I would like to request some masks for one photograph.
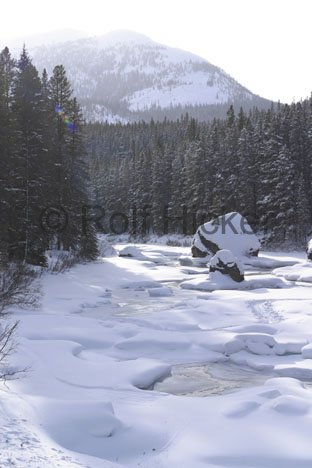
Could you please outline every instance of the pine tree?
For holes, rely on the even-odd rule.
[[[50,81],[51,106],[54,111],[52,122],[52,140],[53,144],[52,159],[52,173],[55,178],[58,189],[53,199],[54,206],[58,208],[61,212],[66,214],[64,229],[54,233],[54,241],[59,249],[69,250],[85,259],[94,259],[97,251],[95,231],[92,222],[87,214],[89,201],[89,196],[86,185],[87,179],[87,172],[84,160],[86,154],[82,129],[83,125],[81,111],[76,99],[72,99],[72,91],[63,66],[56,66]]]
[[[15,82],[13,97],[13,111],[15,115],[15,141],[17,145],[14,157],[15,161],[15,184],[14,188],[16,206],[14,224],[11,228],[11,240],[10,251],[12,258],[29,263],[44,265],[46,244],[45,234],[40,227],[39,219],[42,206],[44,182],[44,164],[41,87],[41,82],[37,71],[24,48],[18,62],[18,70]]]
[[[14,168],[14,163],[12,157],[14,150],[14,142],[13,140],[14,130],[12,108],[12,97],[15,72],[15,61],[12,59],[8,48],[5,48],[0,54],[0,215],[1,219],[0,240],[0,264],[5,263],[8,259],[8,250],[10,242],[10,223],[14,207],[14,201],[11,190],[13,182],[12,176],[12,172]]]

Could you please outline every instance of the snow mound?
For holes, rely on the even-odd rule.
[[[274,355],[278,356],[300,354],[305,343],[305,339],[296,338],[286,335],[275,339],[270,333],[252,332],[244,332],[235,336],[224,345],[224,350],[227,355],[230,356],[243,350],[255,355],[264,356]]]
[[[105,447],[107,451],[107,446],[104,442],[106,438],[110,440],[119,432],[122,431],[124,427],[120,420],[115,416],[112,404],[109,402],[96,401],[92,402],[78,401],[61,401],[55,400],[48,403],[41,408],[43,421],[51,437],[62,446],[73,451],[95,456],[105,455]]]
[[[302,415],[308,412],[311,406],[302,398],[292,395],[282,395],[276,399],[272,406],[277,412],[284,414],[293,416],[294,415]]]
[[[167,259],[161,254],[156,252],[151,252],[150,256],[145,255],[138,247],[131,245],[127,245],[119,251],[119,256],[122,257],[127,257],[146,262],[146,266],[152,266],[155,264],[165,264],[167,263]]]
[[[302,347],[301,352],[302,352],[302,356],[307,359],[311,359],[312,357],[312,343],[310,343]]]
[[[259,403],[255,401],[242,401],[234,403],[232,401],[228,408],[223,409],[223,414],[228,417],[233,418],[240,418],[248,415],[260,407],[260,403]]]
[[[272,258],[261,256],[257,257],[245,257],[241,259],[244,265],[246,265],[257,268],[265,269],[282,268],[280,267],[292,266],[298,264],[298,260],[283,260],[276,258]]]
[[[119,256],[121,257],[125,257],[134,258],[140,260],[148,260],[148,257],[147,257],[135,246],[130,245],[125,247],[119,251]]]
[[[193,257],[209,257],[213,255],[218,251],[224,249],[230,249],[235,256],[239,257],[252,255],[257,256],[260,249],[260,243],[245,218],[235,211],[221,216],[211,221],[204,224],[198,228],[193,239],[192,250]]]
[[[301,263],[293,265],[294,266],[278,268],[272,271],[272,275],[273,274],[278,277],[282,277],[289,281],[298,281],[303,282],[312,283],[312,262],[307,262],[305,263]]]
[[[290,286],[287,282],[282,279],[269,275],[255,275],[251,277],[247,277],[244,281],[238,283],[216,271],[213,278],[213,279],[194,278],[194,279],[183,281],[180,285],[181,289],[186,289],[204,291],[213,292],[211,291],[226,290],[251,290],[263,288],[276,289],[289,288]]]
[[[292,364],[279,364],[274,367],[274,371],[279,375],[285,377],[290,377],[295,378],[301,380],[312,380],[312,360],[308,359],[304,359],[306,360],[296,362]]]
[[[244,343],[244,348],[250,352],[254,354],[263,355],[269,355],[274,354],[273,348],[276,344],[276,341],[271,335],[263,333],[244,333],[236,336],[236,338]]]

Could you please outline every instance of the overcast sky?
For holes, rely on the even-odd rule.
[[[131,29],[149,36],[156,41],[193,52],[222,68],[254,93],[270,99],[288,102],[309,96],[312,90],[312,59],[311,55],[312,37],[312,0],[134,0],[52,0],[48,1],[30,0],[8,0],[1,5],[0,47],[4,46],[9,39],[18,36],[26,37],[32,34],[58,29],[70,28],[84,31],[90,35],[99,35],[115,29]]]

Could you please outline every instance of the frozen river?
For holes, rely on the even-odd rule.
[[[214,468],[218,467],[277,468],[311,467],[312,396],[309,384],[312,376],[312,270],[303,253],[266,253],[246,266],[246,280],[237,290],[210,284],[207,268],[192,264],[189,248],[141,244],[135,247],[140,254],[137,258],[108,257],[91,264],[79,265],[61,275],[44,275],[41,279],[41,303],[36,310],[15,310],[14,315],[20,322],[17,339],[19,344],[12,365],[31,368],[26,377],[10,384],[10,394],[3,398],[0,413],[2,432],[0,440],[0,466],[75,467]],[[5,433],[16,434],[5,441]],[[125,245],[115,245],[117,252]]]

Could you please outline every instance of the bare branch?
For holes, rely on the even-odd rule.
[[[15,344],[13,340],[13,336],[18,326],[18,322],[3,324],[4,316],[7,315],[10,307],[15,306],[23,307],[28,306],[35,306],[37,298],[33,286],[33,281],[38,274],[29,268],[23,265],[14,265],[7,265],[4,270],[0,270],[0,381],[5,382],[16,378],[27,371],[27,368],[21,369],[17,369],[9,368],[7,364],[9,357],[15,349]]]

